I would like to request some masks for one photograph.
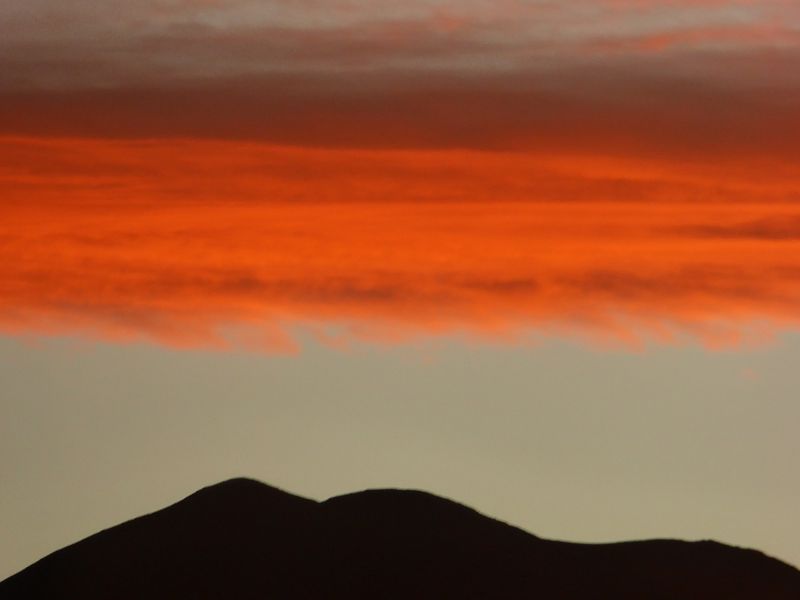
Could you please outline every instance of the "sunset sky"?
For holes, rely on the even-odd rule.
[[[372,486],[415,487],[452,497],[540,535],[585,542],[655,537],[709,538],[754,547],[799,565],[800,403],[800,67],[800,4],[795,0],[474,0],[450,1],[264,0],[4,0],[0,5],[0,426],[0,579],[64,544],[177,499],[197,488],[229,476],[248,475],[316,499]]]

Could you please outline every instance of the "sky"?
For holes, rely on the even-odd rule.
[[[228,476],[249,475],[313,498],[384,485],[439,492],[550,538],[595,541],[656,537],[710,538],[760,549],[800,565],[800,532],[791,508],[799,493],[795,363],[800,349],[800,5],[788,0],[370,1],[129,0],[125,2],[7,0],[0,5],[0,505],[0,578],[53,550]]]

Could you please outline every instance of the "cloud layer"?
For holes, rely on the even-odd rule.
[[[711,346],[756,341],[800,322],[800,208],[794,200],[800,186],[796,172],[768,180],[731,165],[676,167],[671,160],[658,161],[508,152],[308,149],[229,141],[97,141],[6,138],[0,145],[3,222],[0,228],[0,329],[9,334],[75,334],[104,339],[153,341],[175,346],[290,351],[297,348],[296,326],[334,345],[362,338],[387,341],[454,333],[511,340],[534,334],[570,335],[631,345],[698,340]]]
[[[800,54],[800,8],[786,1],[647,2],[619,1],[449,3],[419,0],[401,5],[376,2],[161,2],[138,0],[122,4],[10,0],[0,10],[0,133],[90,136],[246,138],[285,144],[416,147],[524,148],[569,145],[651,152],[663,146],[670,150],[796,152],[800,82],[796,67]]]
[[[710,344],[727,343],[797,323],[800,193],[800,7],[789,0],[631,0],[411,2],[196,0],[134,0],[119,2],[9,0],[0,5],[0,276],[0,328],[9,334],[74,333],[103,338],[146,339],[174,345],[292,349],[292,327],[301,323],[331,344],[358,337],[388,339],[453,332],[510,337],[533,331],[607,337],[632,343],[692,336]]]

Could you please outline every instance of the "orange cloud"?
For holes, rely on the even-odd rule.
[[[800,206],[800,174],[769,156],[765,165],[735,157],[689,165],[675,159],[587,154],[450,150],[402,150],[312,149],[250,142],[181,140],[123,141],[7,137],[0,140],[0,331],[12,335],[76,335],[119,341],[146,340],[174,346],[296,351],[296,326],[331,344],[362,338],[388,341],[456,333],[509,339],[530,334],[567,334],[639,344],[697,339],[712,345],[739,343],[800,323]]]
[[[391,7],[352,0],[263,3],[240,0],[133,1],[112,8],[86,0],[61,3],[9,0],[0,12],[0,330],[19,335],[69,333],[109,339],[145,339],[172,345],[289,350],[297,347],[291,324],[300,324],[331,344],[361,336],[388,340],[453,332],[512,337],[528,331],[604,336],[633,343],[693,336],[711,344],[731,343],[797,322],[800,227],[800,79],[797,74],[800,39],[789,24],[799,11],[790,0],[576,0],[572,2],[469,1],[458,4],[411,0]]]

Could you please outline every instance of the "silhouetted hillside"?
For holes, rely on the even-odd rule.
[[[710,542],[693,543],[665,540],[589,545],[544,540],[460,505],[420,491],[376,490],[340,496],[320,503],[294,496],[252,480],[234,479],[202,490],[165,509],[113,527],[52,554],[0,584],[1,600],[48,598],[104,600],[327,598],[500,598],[682,600],[800,600],[800,571],[758,552]]]

